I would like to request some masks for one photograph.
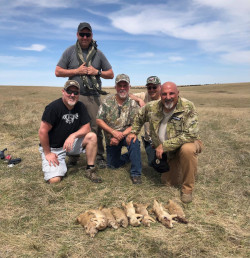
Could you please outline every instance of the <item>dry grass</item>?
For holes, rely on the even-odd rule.
[[[23,158],[21,163],[11,168],[0,160],[0,257],[191,257],[249,257],[249,208],[250,134],[250,83],[242,84],[214,85],[186,87],[180,87],[181,95],[193,101],[197,108],[200,116],[201,136],[206,149],[199,157],[199,177],[196,184],[194,201],[188,205],[182,205],[190,224],[175,224],[172,230],[164,228],[160,223],[152,224],[151,228],[139,227],[114,230],[110,229],[98,233],[94,239],[87,236],[81,226],[75,224],[76,217],[87,209],[99,207],[101,204],[110,207],[132,200],[145,203],[153,203],[154,198],[166,203],[170,198],[179,201],[179,190],[161,185],[159,175],[148,167],[144,150],[142,148],[143,166],[143,185],[132,185],[129,179],[129,166],[114,171],[107,169],[100,171],[105,183],[95,185],[83,177],[83,170],[86,164],[84,155],[78,167],[69,169],[69,175],[59,185],[49,185],[43,182],[40,157],[38,151],[38,130],[42,113],[46,104],[61,96],[60,88],[0,86],[1,129],[0,134],[0,149],[7,147],[7,153]]]

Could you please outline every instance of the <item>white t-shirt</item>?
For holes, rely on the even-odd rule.
[[[171,112],[167,112],[163,111],[164,117],[161,122],[158,133],[159,137],[159,138],[162,143],[167,140],[167,129],[166,131],[167,124],[174,111],[173,109]]]

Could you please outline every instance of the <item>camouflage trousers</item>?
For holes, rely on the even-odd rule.
[[[195,176],[197,175],[198,155],[201,151],[203,146],[201,140],[197,140],[193,143],[187,143],[183,144],[173,157],[169,161],[170,171],[168,172],[162,173],[161,178],[162,183],[167,185],[176,186],[181,186],[181,192],[187,194],[192,193],[195,183]]]

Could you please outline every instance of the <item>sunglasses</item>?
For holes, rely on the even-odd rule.
[[[67,94],[72,95],[72,92],[75,96],[78,95],[79,95],[79,91],[73,91],[68,89],[66,90],[65,90]]]
[[[91,37],[91,33],[79,33],[79,36],[82,37],[86,36],[87,37]]]
[[[149,86],[148,85],[147,90],[152,90],[150,89],[156,90],[157,88],[157,86]]]

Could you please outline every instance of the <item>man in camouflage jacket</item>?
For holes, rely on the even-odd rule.
[[[126,139],[131,130],[131,126],[134,118],[139,109],[139,106],[135,100],[133,100],[129,97],[130,81],[129,77],[124,74],[118,74],[115,80],[116,84],[115,88],[117,92],[115,95],[108,96],[103,102],[99,108],[96,121],[99,127],[101,127],[104,131],[106,143],[107,163],[110,168],[118,168],[127,163],[131,161],[131,168],[130,173],[131,179],[134,184],[141,184],[141,172],[142,166],[141,166],[140,143],[138,140],[129,145],[127,144]],[[122,155],[121,154],[121,150],[123,146],[127,146],[128,152]]]
[[[170,185],[177,185],[181,184],[181,200],[186,203],[191,202],[192,200],[192,192],[194,188],[195,176],[197,172],[197,154],[201,151],[202,145],[198,133],[199,129],[198,124],[198,115],[194,106],[194,104],[186,99],[179,97],[179,92],[176,85],[172,82],[166,82],[161,87],[161,99],[156,101],[150,102],[141,109],[135,118],[132,127],[131,133],[127,138],[127,143],[131,142],[132,139],[135,140],[140,131],[142,126],[145,122],[149,122],[150,126],[150,133],[153,147],[155,148],[157,158],[162,158],[163,152],[167,152],[168,159],[170,167],[170,171],[162,174],[161,178],[163,183]]]

